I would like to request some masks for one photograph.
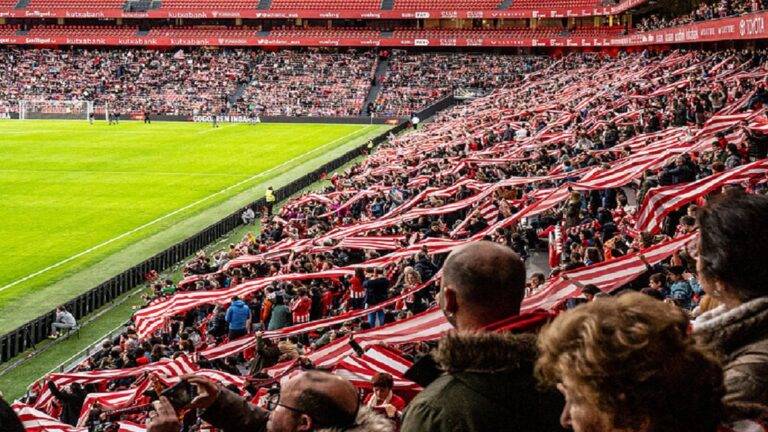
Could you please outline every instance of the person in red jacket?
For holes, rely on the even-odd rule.
[[[404,400],[395,394],[392,390],[394,385],[394,381],[392,375],[385,373],[378,373],[373,376],[371,383],[373,390],[364,400],[364,404],[371,409],[377,411],[391,419],[399,420],[406,405]]]
[[[309,322],[310,318],[310,311],[312,303],[311,299],[308,297],[306,288],[302,288],[298,290],[298,296],[291,301],[290,308],[292,315],[293,324],[299,324]]]
[[[334,294],[330,288],[326,287],[323,290],[321,297],[322,313],[322,317],[327,317],[333,309],[333,304]]]
[[[366,279],[364,269],[360,267],[355,268],[355,273],[354,277],[350,279],[350,283],[349,296],[352,310],[362,309],[365,301],[365,288],[362,286]]]

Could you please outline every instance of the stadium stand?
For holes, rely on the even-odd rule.
[[[598,26],[594,27],[577,27],[569,32],[568,36],[573,37],[609,37],[618,36],[626,32],[625,28],[621,26]]]
[[[718,260],[742,267],[765,260],[762,248],[743,255],[743,240],[768,241],[764,225],[768,187],[766,94],[762,59],[767,52],[727,50],[624,54],[615,58],[593,54],[571,54],[564,58],[393,52],[394,83],[409,83],[415,88],[438,88],[453,80],[474,80],[494,91],[487,96],[440,113],[428,124],[385,143],[364,161],[330,177],[331,185],[321,192],[309,192],[289,200],[276,216],[263,216],[261,229],[230,249],[198,254],[184,265],[184,279],[177,283],[157,280],[126,333],[108,342],[73,373],[53,373],[34,389],[33,398],[13,404],[24,422],[45,420],[65,431],[62,422],[94,427],[108,423],[125,430],[142,430],[148,412],[114,413],[104,407],[120,408],[145,403],[189,372],[227,385],[258,405],[276,407],[264,386],[296,376],[302,365],[326,368],[365,390],[381,368],[393,376],[393,390],[409,402],[424,387],[406,377],[405,371],[456,325],[450,300],[436,301],[439,279],[457,277],[445,260],[447,253],[484,238],[508,247],[527,259],[541,238],[549,236],[551,274],[531,277],[520,312],[483,330],[532,333],[551,317],[539,310],[562,313],[557,323],[577,314],[562,311],[628,289],[666,300],[669,314],[682,323],[667,326],[682,349],[696,343],[688,334],[688,316],[702,316],[693,325],[694,337],[715,341],[730,353],[726,371],[745,344],[764,350],[765,290],[750,282],[744,289],[745,307],[713,309],[708,293],[724,299],[696,269],[691,243],[703,238],[699,251],[708,260],[717,234],[732,257],[717,251]],[[277,91],[299,91],[313,78],[350,74],[356,80],[371,76],[372,53],[281,52],[267,53],[249,72],[252,79],[279,70],[290,77],[272,76]],[[452,407],[430,418],[418,396],[405,411],[402,431],[432,430],[433,422],[450,418],[467,426],[497,420],[486,405]],[[227,328],[237,310],[248,311],[258,332],[229,340]],[[726,379],[723,392],[738,402],[767,402]],[[713,411],[709,431],[765,430],[749,419],[749,429],[732,429],[718,409]],[[60,388],[75,382],[92,393],[76,402],[59,395]],[[128,51],[113,51],[122,60],[158,62],[158,70],[168,70],[165,57],[140,59]],[[192,65],[211,64],[215,53],[189,52]],[[742,370],[764,394],[759,364]],[[219,427],[233,427],[225,419],[191,415],[191,425],[206,420]],[[245,59],[235,50],[225,64],[214,71],[227,71]],[[239,418],[245,409],[226,405],[224,417]],[[720,263],[701,271],[733,276]],[[62,61],[53,52],[43,51],[37,60]],[[741,204],[711,204],[717,194]],[[768,277],[756,265],[749,278]],[[620,316],[643,321],[642,311]],[[161,420],[176,422],[171,408]],[[280,69],[259,69],[270,63],[280,63]],[[433,403],[448,403],[432,391]],[[738,338],[732,335],[730,325],[739,325]],[[149,432],[161,430],[152,418]],[[713,376],[723,373],[713,360]],[[451,343],[452,336],[444,336],[440,345]],[[708,229],[698,233],[697,220]],[[488,378],[500,379],[496,368]],[[440,361],[451,362],[444,350]]]
[[[378,0],[355,0],[351,1],[341,0],[324,0],[321,6],[315,1],[309,0],[273,0],[270,9],[275,10],[315,10],[319,8],[330,10],[379,10],[382,3]]]
[[[208,37],[216,38],[220,37],[227,38],[234,38],[255,37],[259,30],[240,27],[235,28],[224,26],[178,26],[180,27],[158,28],[151,28],[147,36],[151,37],[193,38]]]
[[[59,9],[120,9],[126,1],[122,0],[30,0],[26,7],[28,9],[42,8]]]
[[[322,38],[364,38],[379,37],[382,32],[367,28],[336,28],[338,29],[319,28],[277,27],[279,28],[273,28],[270,32],[270,37],[298,37],[313,38],[317,37]]]
[[[138,28],[122,27],[96,26],[70,26],[44,25],[32,27],[26,34],[31,37],[53,37],[58,36],[73,37],[128,37],[136,35]]]
[[[106,341],[73,370],[48,374],[11,406],[27,430],[130,432],[263,430],[288,414],[319,431],[334,427],[352,432],[451,430],[560,430],[556,423],[575,430],[654,432],[768,432],[768,304],[766,254],[768,207],[768,51],[761,40],[745,48],[694,49],[593,47],[597,52],[545,51],[553,56],[490,52],[369,49],[127,48],[0,48],[0,114],[5,118],[24,99],[84,99],[128,113],[191,115],[258,113],[263,116],[354,117],[370,96],[376,115],[407,117],[460,89],[479,96],[407,127],[412,130],[365,149],[366,158],[329,175],[321,189],[289,198],[281,208],[255,209],[261,223],[231,247],[198,253],[183,264],[181,279],[148,278],[151,288],[123,334]],[[405,39],[498,38],[580,38],[623,36],[626,26],[591,26],[582,21],[540,19],[538,28],[458,29],[373,26],[336,28],[270,26],[269,38],[377,38],[386,34]],[[262,28],[211,24],[191,25],[180,26],[35,25],[34,21],[0,26],[0,37],[105,37],[236,38],[267,37]],[[385,3],[397,10],[587,8],[616,4],[597,0],[427,0],[328,0],[321,5],[328,10],[380,10]],[[764,10],[768,0],[699,1],[690,15],[635,20],[642,31]],[[180,418],[169,405],[151,406],[161,392],[185,379],[201,386],[199,404]],[[251,0],[162,0],[162,9],[253,9],[270,3]],[[30,0],[29,8],[122,8],[123,0]],[[321,4],[310,0],[272,0],[270,10],[316,10]],[[327,395],[327,379],[318,368],[352,383]],[[548,265],[526,278],[524,267],[548,253]],[[602,429],[569,412],[580,402]],[[292,394],[302,380],[314,381],[307,399]],[[568,405],[552,390],[539,398],[537,380],[566,394]],[[461,382],[468,376],[474,385],[470,391]],[[551,406],[536,405],[551,397]]]
[[[5,25],[0,25],[0,36],[6,37],[15,35],[19,29],[19,26]]]
[[[542,27],[537,29],[527,28],[510,28],[490,30],[474,29],[428,29],[420,30],[416,29],[398,28],[392,33],[395,38],[454,38],[458,37],[475,38],[544,38],[557,37],[563,34],[566,29],[559,27]]]
[[[515,81],[518,74],[534,68],[535,63],[532,58],[521,56],[509,56],[481,54],[467,54],[460,56],[432,53],[410,54],[402,50],[393,50],[390,61],[391,70],[382,83],[382,90],[375,104],[376,111],[385,115],[393,115],[406,116],[451,93],[458,88],[493,89]]]
[[[602,4],[597,0],[547,0],[543,1],[535,0],[513,0],[509,8],[512,9],[524,9],[539,8],[543,9],[550,8],[567,8],[590,7],[596,7]]]
[[[429,0],[425,1],[415,0],[395,0],[394,5],[394,9],[413,10],[450,10],[459,9],[482,10],[491,10],[498,9],[501,3],[497,0],[473,0],[469,1],[451,0]]]
[[[742,15],[768,9],[768,3],[764,0],[722,0],[718,1],[704,1],[699,3],[690,14],[679,16],[661,16],[656,14],[641,19],[637,24],[638,31],[646,31],[670,27],[687,24],[694,22],[727,17],[735,15]]]
[[[183,9],[187,10],[202,9],[217,9],[221,10],[232,9],[255,9],[259,2],[255,0],[236,0],[232,1],[210,0],[163,0],[161,4],[163,9]]]
[[[251,68],[250,83],[246,88],[239,106],[250,107],[268,116],[282,115],[303,116],[355,116],[359,114],[371,83],[376,65],[374,52],[369,51],[359,52],[353,50],[343,53],[330,54],[315,50],[304,52],[285,51],[274,53],[259,52],[256,64]]]

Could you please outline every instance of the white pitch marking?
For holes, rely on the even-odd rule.
[[[61,261],[8,284],[0,288],[0,292],[54,269],[85,255],[159,222],[198,205],[215,197],[283,167],[298,159],[318,151],[339,141],[343,140],[352,135],[370,130],[372,126],[369,126],[364,129],[353,132],[338,139],[323,145],[283,163],[266,171],[262,172],[228,187],[188,205],[131,230]]]

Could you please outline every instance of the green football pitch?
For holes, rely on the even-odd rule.
[[[385,131],[386,126],[303,124],[223,124],[216,130],[210,124],[125,122],[117,126],[109,126],[101,121],[91,127],[86,121],[0,121],[0,264],[0,334],[5,333],[85,291],[110,277],[194,233],[261,196],[267,185],[279,186]]]

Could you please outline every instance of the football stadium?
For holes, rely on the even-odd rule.
[[[768,2],[759,0],[0,0],[0,305],[0,431],[115,432],[313,431],[402,432],[441,431],[768,432],[768,252],[768,173]]]

